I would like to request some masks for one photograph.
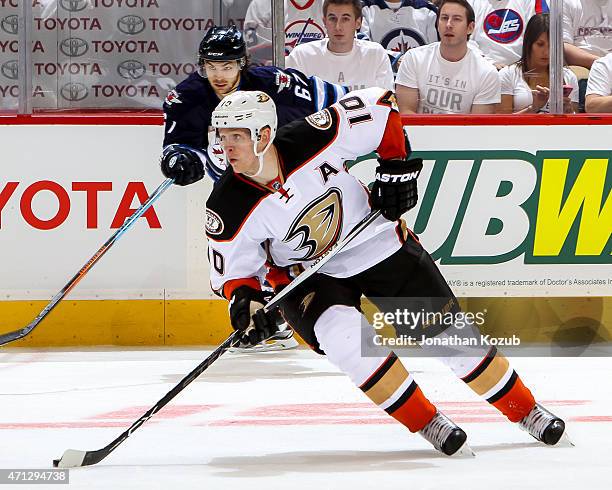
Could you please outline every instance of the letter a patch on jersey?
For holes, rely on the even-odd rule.
[[[306,117],[305,119],[308,124],[317,129],[326,130],[330,128],[332,124],[332,118],[327,108],[323,110],[315,113]]]

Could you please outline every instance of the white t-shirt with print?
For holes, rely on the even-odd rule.
[[[391,2],[386,0],[364,0],[362,24],[360,32],[368,36],[369,40],[379,43],[386,49],[398,53],[403,53],[412,48],[438,41],[438,34],[436,26],[437,18],[437,8],[431,3],[425,0],[400,0]]]
[[[594,62],[590,70],[587,88],[586,95],[593,94],[604,96],[608,96],[612,95],[612,52],[604,57],[599,59]]]
[[[397,75],[396,83],[410,88],[417,88],[419,92],[419,103],[417,113],[448,113],[463,114],[471,112],[472,104],[491,104],[500,102],[500,81],[498,72],[493,65],[469,48],[464,58],[456,62],[447,61],[440,55],[440,43],[438,42],[409,50],[404,56]]]
[[[501,80],[501,95],[513,95],[513,112],[519,111],[529,106],[533,103],[533,97],[532,90],[524,79],[521,67],[516,64],[511,65],[503,68],[499,73]],[[570,100],[578,104],[579,94],[577,77],[570,69],[563,67],[563,74],[564,84],[571,85],[573,89],[570,95]],[[541,113],[550,113],[549,102],[538,111]]]
[[[563,40],[597,56],[604,56],[612,51],[612,0],[563,0]]]
[[[317,76],[327,81],[347,86],[352,90],[373,87],[380,87],[393,90],[394,86],[392,69],[389,58],[385,50],[380,44],[365,40],[355,39],[353,49],[347,53],[333,53],[328,48],[328,38],[319,41],[315,41],[297,46],[286,58],[285,63],[287,68],[294,68],[309,76]]]
[[[495,63],[499,63],[508,65],[520,60],[524,34],[526,26],[529,20],[536,12],[542,10],[541,3],[536,0],[468,0],[475,12],[475,26],[474,31],[470,38],[470,46],[476,45],[484,56]]]

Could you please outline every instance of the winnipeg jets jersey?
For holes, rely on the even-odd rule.
[[[198,72],[194,72],[174,89],[169,92],[163,105],[165,122],[164,146],[175,143],[188,145],[199,151],[209,175],[216,181],[225,169],[225,160],[222,148],[209,139],[208,135],[212,112],[220,101],[207,79]],[[279,127],[294,120],[316,112],[332,104],[348,92],[349,88],[326,82],[317,77],[307,77],[297,70],[279,68],[272,66],[250,68],[242,77],[238,90],[259,90],[268,94],[276,104]]]
[[[425,0],[401,0],[397,2],[389,2],[385,0],[364,0],[363,17],[361,33],[367,35],[370,40],[379,43],[388,50],[404,54],[409,49],[438,41],[438,34],[436,26],[437,14],[437,7]]]
[[[508,65],[520,60],[524,33],[528,21],[535,13],[544,13],[549,11],[546,0],[468,0],[475,12],[475,27],[470,39],[472,48],[479,50],[488,59],[494,63],[504,64]]]
[[[228,298],[236,287],[243,284],[257,285],[256,279],[267,260],[281,267],[310,264],[328,251],[371,211],[368,190],[344,168],[345,161],[376,150],[383,159],[406,157],[406,144],[393,93],[379,88],[372,88],[352,92],[329,108],[288,125],[278,131],[274,142],[279,158],[279,177],[265,187],[229,170],[225,173],[207,200],[206,227],[209,244],[208,253],[211,266],[211,283],[214,291]],[[381,216],[358,237],[324,266],[320,272],[337,277],[350,277],[382,261],[401,247],[402,236],[397,223],[391,223]]]

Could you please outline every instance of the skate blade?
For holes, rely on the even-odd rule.
[[[266,352],[270,352],[288,350],[297,348],[299,344],[295,339],[291,338],[284,340],[277,340],[273,343],[267,344],[259,344],[255,346],[243,347],[233,347],[228,350],[228,352],[233,353],[249,354],[253,353]]]
[[[568,436],[567,431],[564,431],[564,432],[559,441],[553,446],[551,447],[564,447],[566,448],[571,447],[575,447],[575,445]]]
[[[466,441],[455,453],[449,456],[449,457],[453,458],[462,459],[474,458],[476,455],[475,453],[469,445],[468,445]]]

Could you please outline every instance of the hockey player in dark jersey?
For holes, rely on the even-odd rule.
[[[297,70],[280,68],[272,66],[248,67],[245,42],[241,33],[235,26],[211,28],[200,43],[198,64],[200,68],[168,93],[164,103],[165,129],[161,167],[165,176],[175,178],[175,184],[183,185],[186,177],[182,172],[183,167],[191,169],[190,181],[200,180],[206,172],[215,183],[227,168],[222,147],[209,141],[209,129],[212,111],[224,96],[238,90],[262,90],[275,100],[278,120],[280,126],[299,118],[304,117],[332,104],[349,91],[346,87],[326,82],[317,77],[307,77]],[[292,337],[292,330],[286,329],[278,332],[268,343],[248,350],[273,350],[296,347],[297,343]]]
[[[200,43],[198,64],[200,68],[169,92],[163,105],[165,120],[165,129],[163,157],[167,161],[179,155],[178,166],[182,158],[196,158],[202,161],[207,174],[216,182],[226,167],[221,146],[209,145],[208,135],[212,111],[223,97],[237,90],[259,90],[265,92],[275,101],[279,126],[321,110],[335,102],[349,90],[345,87],[326,82],[317,77],[308,77],[296,70],[270,66],[252,67],[248,66],[245,42],[241,32],[234,27],[212,27]],[[202,178],[204,173],[198,169]]]
[[[436,409],[395,354],[362,356],[362,347],[372,341],[375,332],[359,311],[362,294],[378,306],[381,298],[440,297],[457,301],[431,257],[399,218],[417,203],[417,179],[423,162],[411,158],[393,93],[375,88],[352,92],[331,107],[277,130],[275,103],[263,92],[238,92],[225,97],[213,113],[212,121],[231,167],[220,180],[207,201],[206,222],[212,289],[230,301],[230,319],[233,327],[242,332],[244,341],[255,343],[268,336],[273,329],[262,307],[265,302],[256,276],[266,263],[275,264],[269,279],[277,290],[290,282],[288,269],[308,265],[322,256],[374,209],[382,213],[356,240],[336,254],[316,275],[299,287],[280,306],[282,313],[299,335],[319,353],[323,353],[374,402],[411,431],[418,432],[447,456],[465,451],[466,433]],[[542,443],[555,445],[566,430],[563,421],[539,405],[502,353],[481,343],[455,357],[440,357],[469,387]],[[345,161],[376,150],[380,161],[371,193],[343,167]],[[475,324],[452,328],[467,341],[479,334]],[[449,337],[449,327],[435,330],[435,339]],[[265,251],[260,245],[264,241],[269,245]]]

